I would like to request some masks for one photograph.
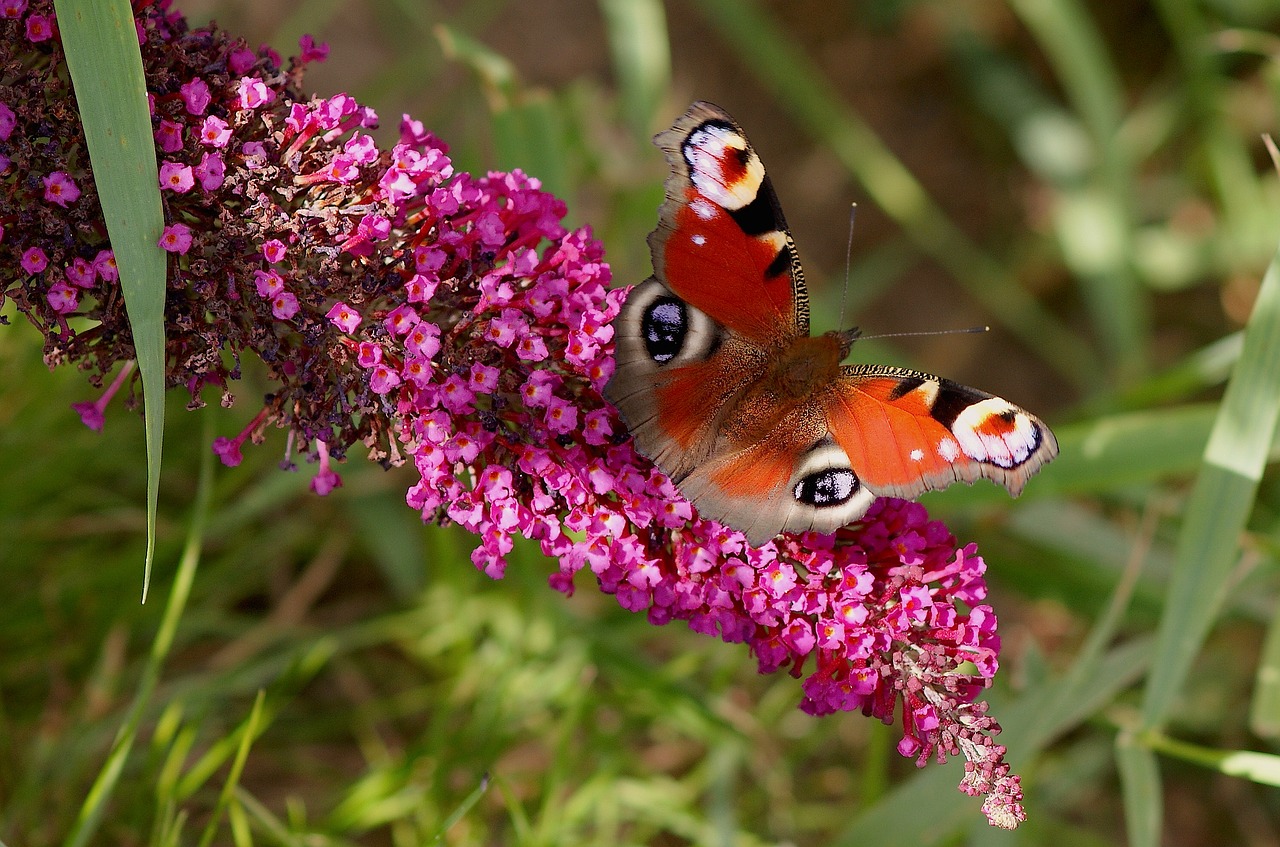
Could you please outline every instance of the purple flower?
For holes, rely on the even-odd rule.
[[[0,102],[0,141],[7,141],[12,133],[16,125],[16,116],[12,109],[4,103]]]
[[[180,194],[187,192],[194,186],[194,178],[191,166],[172,161],[164,161],[159,168],[159,175],[160,187],[164,190],[168,190]]]
[[[203,79],[197,77],[181,85],[179,89],[187,113],[194,116],[203,115],[208,108],[212,98],[208,85]]]
[[[53,19],[51,15],[31,14],[26,20],[26,37],[30,42],[35,43],[46,41],[53,37]]]
[[[166,251],[179,254],[186,254],[192,245],[192,234],[190,229],[186,224],[176,223],[165,227],[159,240],[159,246]]]
[[[81,191],[68,174],[62,171],[56,171],[43,179],[44,191],[43,199],[48,202],[53,203],[65,208],[76,201],[80,196]]]
[[[42,248],[38,247],[30,247],[22,254],[20,262],[22,269],[29,274],[37,274],[42,272],[48,265],[48,257]]]

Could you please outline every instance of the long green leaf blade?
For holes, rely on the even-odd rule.
[[[1246,329],[1243,352],[1229,383],[1206,448],[1204,464],[1188,502],[1187,515],[1179,541],[1174,572],[1158,637],[1157,655],[1144,697],[1142,720],[1144,729],[1156,729],[1165,721],[1224,598],[1230,573],[1238,555],[1239,537],[1248,519],[1280,414],[1280,254],[1276,255],[1267,271]]]
[[[147,506],[147,545],[142,598],[145,602],[153,558],[164,418],[164,310],[167,260],[158,243],[163,224],[157,165],[138,40],[129,0],[55,0],[57,19],[87,143],[95,182],[119,272],[121,288],[128,312],[143,389],[148,463]]]

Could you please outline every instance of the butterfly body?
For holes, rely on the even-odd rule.
[[[657,229],[649,236],[655,274],[632,290],[614,323],[617,368],[605,394],[618,407],[640,451],[649,456],[706,517],[722,520],[758,545],[782,531],[832,531],[862,515],[877,496],[913,497],[956,481],[994,480],[1017,495],[1030,475],[1058,452],[1052,432],[1034,416],[1000,398],[922,372],[872,365],[843,365],[858,334],[856,328],[810,337],[807,293],[795,247],[764,167],[739,126],[719,107],[699,102],[654,141],[664,150],[671,169]]]

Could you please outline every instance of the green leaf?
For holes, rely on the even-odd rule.
[[[1276,255],[1267,271],[1245,331],[1244,347],[1216,418],[1204,455],[1204,463],[1188,502],[1158,639],[1157,657],[1145,693],[1142,711],[1142,728],[1155,729],[1164,723],[1223,601],[1232,568],[1238,557],[1240,535],[1251,512],[1259,480],[1268,458],[1280,412],[1280,254]]]
[[[1160,773],[1153,753],[1146,747],[1136,742],[1130,733],[1121,733],[1116,739],[1116,755],[1126,813],[1125,818],[1129,844],[1133,847],[1158,847],[1163,811]]]
[[[87,143],[95,182],[120,276],[120,283],[131,327],[144,398],[148,470],[147,497],[147,541],[142,598],[145,603],[153,561],[164,419],[166,257],[158,242],[163,227],[158,172],[137,33],[128,0],[54,0],[57,19]]]
[[[646,143],[657,119],[656,113],[670,87],[671,61],[665,14],[662,4],[656,0],[599,0],[603,16],[620,93],[622,113],[639,142]]]

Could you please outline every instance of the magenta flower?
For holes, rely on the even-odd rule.
[[[195,184],[193,173],[191,166],[171,161],[164,161],[159,168],[159,177],[161,188],[181,194],[190,190]]]
[[[20,260],[20,264],[23,270],[29,274],[37,274],[42,272],[48,265],[49,261],[47,256],[42,248],[33,246],[24,251]]]
[[[80,196],[81,191],[68,174],[62,171],[57,171],[42,179],[45,190],[43,196],[45,201],[56,204],[64,208],[75,202]]]
[[[64,315],[75,311],[78,305],[78,293],[76,289],[64,281],[60,281],[53,284],[48,290],[46,297],[48,303],[54,312],[60,315]]]
[[[105,408],[124,383],[134,368],[135,362],[131,360],[125,363],[117,376],[103,393],[96,402],[79,402],[72,404],[72,408],[78,413],[85,426],[95,431],[101,431],[105,423]]]
[[[0,102],[0,141],[7,141],[12,133],[16,125],[16,116],[12,109],[4,103]]]
[[[585,229],[564,229],[565,205],[522,172],[475,175],[455,170],[441,141],[407,118],[396,140],[381,148],[370,134],[378,117],[347,95],[307,99],[298,88],[298,64],[284,71],[270,51],[256,52],[214,28],[190,31],[158,1],[136,8],[145,66],[165,69],[165,89],[153,91],[156,126],[176,125],[159,174],[171,225],[162,239],[184,258],[170,262],[168,383],[188,390],[196,407],[206,386],[217,386],[230,407],[242,357],[257,357],[275,384],[242,432],[212,445],[224,465],[239,464],[245,440],[262,441],[271,423],[319,467],[310,487],[323,495],[342,484],[333,466],[356,444],[387,464],[411,463],[417,478],[405,499],[427,521],[454,522],[476,535],[473,564],[494,578],[504,575],[517,535],[533,542],[556,564],[549,583],[563,593],[595,586],[656,625],[682,621],[695,631],[747,646],[762,672],[786,671],[801,680],[800,706],[812,715],[855,710],[901,727],[900,752],[920,763],[960,755],[967,761],[962,791],[985,795],[988,819],[1009,826],[1023,818],[1020,788],[993,739],[1000,729],[976,700],[998,668],[997,619],[985,601],[984,562],[916,504],[885,499],[836,535],[785,536],[753,549],[738,532],[701,518],[661,472],[635,451],[614,411],[600,395],[614,368],[611,322],[625,294],[611,283],[601,244]],[[95,259],[100,285],[84,290],[45,277],[6,284],[5,294],[50,339],[51,363],[74,362],[103,376],[134,356],[116,278]],[[33,186],[20,185],[0,199],[0,221],[20,220],[16,209],[32,209],[38,221],[8,231],[0,247],[7,266],[35,275],[29,255],[60,269],[108,249],[102,228],[75,225],[62,209],[32,201]],[[76,213],[98,214],[79,128],[69,127],[52,152],[14,131],[5,149],[20,173],[74,173],[86,189]],[[65,103],[72,97],[55,48],[34,71],[0,85],[0,103],[48,102],[61,84]],[[81,333],[63,315],[78,308],[96,327]],[[28,47],[0,39],[0,60]],[[50,0],[30,0],[38,13],[50,12]]]
[[[25,11],[27,4],[26,0],[0,0],[0,18],[11,19],[19,19]]]
[[[27,16],[25,33],[28,40],[34,43],[46,41],[53,37],[53,21],[52,16],[34,14]]]
[[[192,234],[190,229],[186,224],[176,223],[165,227],[159,240],[159,246],[168,252],[183,254],[187,253],[192,244]]]
[[[212,97],[209,87],[203,79],[197,77],[180,86],[179,91],[187,113],[194,116],[203,115],[209,107]]]

